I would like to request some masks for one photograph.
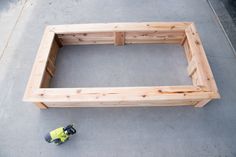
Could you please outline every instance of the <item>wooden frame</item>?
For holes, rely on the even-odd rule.
[[[47,26],[42,39],[24,96],[24,101],[30,102],[34,102],[39,108],[44,109],[48,107],[106,107],[141,106],[168,106],[193,105],[196,107],[202,107],[212,99],[220,98],[216,84],[200,39],[193,22],[151,22],[149,23],[118,23],[96,24],[86,24],[64,25]],[[50,80],[55,72],[55,64],[57,53],[59,48],[65,45],[110,44],[118,45],[133,44],[140,44],[138,43],[177,44],[181,44],[184,48],[188,64],[187,71],[192,80],[193,85],[183,86],[164,86],[142,87],[125,87],[103,88],[48,88]]]

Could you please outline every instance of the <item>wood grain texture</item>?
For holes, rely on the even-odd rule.
[[[125,43],[125,33],[123,32],[114,32],[114,45],[119,46],[123,46]]]
[[[47,109],[48,107],[48,106],[41,102],[34,102],[37,107],[41,109]]]
[[[89,24],[62,25],[48,26],[45,30],[25,92],[24,101],[34,102],[39,108],[56,107],[117,107],[140,106],[168,106],[195,105],[195,107],[202,107],[208,103],[211,99],[216,99],[220,98],[214,78],[199,36],[193,23],[189,22],[145,22],[143,23],[111,23]],[[56,59],[59,48],[66,45],[109,44],[120,45],[131,44],[179,44],[183,46],[188,64],[187,71],[193,82],[193,86],[163,86],[141,87],[124,87],[102,88],[49,88],[50,80],[53,76],[56,68]]]
[[[194,107],[200,107],[198,108],[204,107],[207,103],[211,101],[211,99],[205,99],[207,100],[202,100],[198,102],[197,103]]]

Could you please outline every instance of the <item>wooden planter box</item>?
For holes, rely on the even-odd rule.
[[[55,25],[46,27],[28,83],[23,100],[29,102],[34,102],[39,108],[44,109],[48,107],[115,107],[138,106],[168,106],[193,105],[196,107],[202,107],[212,99],[220,98],[216,84],[200,39],[195,27],[193,23],[189,22],[152,22],[148,23],[118,23],[96,24]],[[109,44],[119,45],[132,44],[141,44],[139,43],[174,44],[181,44],[184,48],[188,63],[187,72],[192,81],[193,85],[183,86],[161,86],[139,87],[126,87],[104,88],[49,88],[49,83],[55,71],[55,64],[57,53],[59,48],[65,45]]]

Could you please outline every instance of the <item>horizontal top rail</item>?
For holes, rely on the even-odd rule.
[[[143,23],[110,23],[82,24],[61,25],[52,25],[48,26],[49,29],[57,34],[67,34],[76,33],[102,32],[111,32],[130,31],[178,31],[184,31],[186,28],[188,26],[192,23],[190,22],[145,22]]]
[[[115,101],[140,101],[144,100],[146,101],[150,100],[150,101],[158,99],[159,100],[167,100],[165,101],[172,100],[197,100],[211,98],[215,98],[216,96],[214,92],[210,92],[206,91],[204,87],[186,86],[154,86],[150,87],[129,87],[97,88],[45,88],[37,89],[33,92],[31,97],[25,101],[36,101],[34,100],[45,102],[78,102],[76,101],[84,102]]]

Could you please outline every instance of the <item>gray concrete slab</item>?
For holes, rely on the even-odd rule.
[[[182,46],[178,45],[168,45],[146,44],[141,45],[130,45],[114,47],[114,45],[74,46],[65,46],[59,52],[56,65],[57,69],[51,83],[52,87],[111,87],[133,86],[137,86],[180,85],[188,85],[192,84],[192,80],[188,77],[186,68],[187,66],[187,62],[184,51]]]
[[[22,12],[25,2],[24,0],[20,1],[14,0],[3,0],[2,2],[1,0],[0,11],[0,22],[2,26],[0,30],[1,37],[0,38],[1,39],[0,46],[0,58],[2,58],[3,54],[5,52],[7,45],[8,47],[10,36],[13,34],[14,30],[15,27],[19,20],[19,18]]]
[[[103,1],[93,0],[89,1],[81,0],[62,1],[36,0],[28,0],[24,7],[23,12],[13,32],[0,63],[0,86],[1,90],[0,101],[1,138],[0,149],[0,156],[8,157],[15,156],[95,156],[169,156],[184,156],[188,157],[211,156],[225,156],[232,157],[236,156],[236,114],[235,100],[236,84],[235,80],[236,74],[236,61],[232,51],[212,12],[205,0],[181,0],[177,2],[173,0],[164,1],[158,0],[154,1],[129,1],[123,0],[113,1],[109,0]],[[94,108],[72,109],[52,109],[41,111],[30,103],[25,103],[21,101],[41,37],[44,27],[48,24],[62,24],[96,22],[125,22],[128,21],[195,21],[205,47],[222,99],[209,103],[206,107],[199,109],[188,107],[160,107],[126,108]],[[65,144],[59,147],[45,143],[43,137],[45,133],[51,129],[68,124],[73,122],[80,132]],[[167,77],[168,83],[173,83],[173,79]],[[1,23],[1,28],[10,26]],[[178,52],[179,48],[170,48]],[[153,59],[150,65],[156,65]],[[130,58],[131,63],[136,61]],[[127,84],[131,82],[127,78]],[[184,81],[184,77],[179,81]],[[73,53],[73,50],[67,49]],[[167,72],[163,70],[158,72]]]

